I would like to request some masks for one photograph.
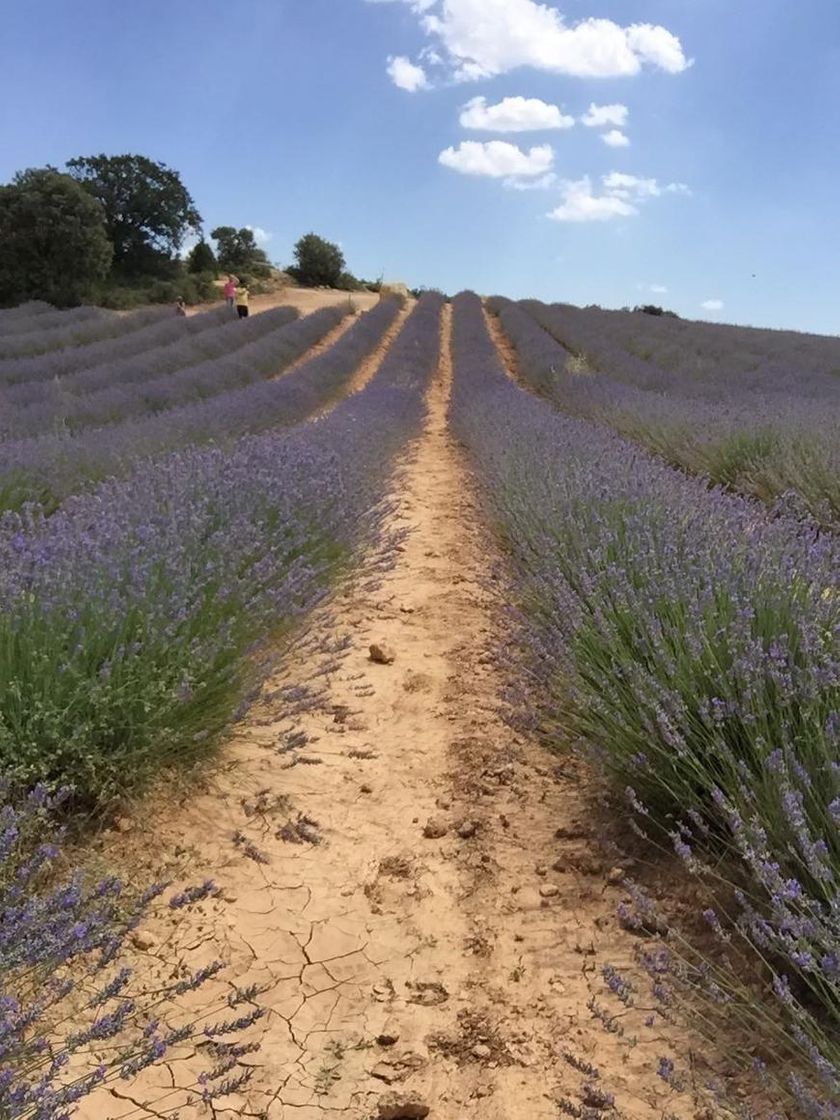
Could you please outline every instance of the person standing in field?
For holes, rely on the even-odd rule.
[[[236,302],[237,288],[237,279],[230,274],[223,288],[223,293],[229,307],[233,310]]]
[[[180,317],[187,317],[187,309],[185,301],[183,297],[179,297],[176,303],[175,310],[176,315]]]
[[[249,292],[247,286],[243,285],[238,290],[236,298],[236,308],[239,319],[247,318],[249,314]]]

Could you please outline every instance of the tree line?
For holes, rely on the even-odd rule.
[[[218,226],[209,233],[216,250],[204,238],[202,216],[177,171],[142,155],[102,155],[72,158],[62,170],[51,166],[18,172],[10,183],[0,186],[0,307],[39,298],[62,308],[93,300],[114,304],[174,299],[181,294],[191,302],[217,294],[212,280],[222,271],[250,281],[269,279],[275,270],[249,227]],[[300,285],[340,287],[352,290],[366,286],[347,271],[344,257],[339,247],[310,232],[295,245],[295,264],[284,270]],[[184,261],[181,255],[184,244],[199,238]]]

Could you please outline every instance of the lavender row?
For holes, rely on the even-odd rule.
[[[295,322],[300,316],[295,309],[280,307],[242,321],[225,315],[221,320],[208,314],[207,322],[180,339],[119,361],[92,368],[46,384],[30,382],[18,388],[37,398],[27,405],[8,408],[0,426],[7,438],[21,439],[54,430],[72,433],[85,427],[110,424],[219,393],[272,372],[273,366],[260,367],[248,363],[248,345]],[[291,357],[299,356],[300,336],[308,337],[315,324],[289,331]],[[216,359],[238,355],[245,361],[221,371]],[[275,371],[282,370],[284,363],[279,359]],[[197,322],[206,316],[196,316],[190,321]],[[324,317],[332,326],[334,316]]]
[[[754,496],[772,505],[783,500],[791,511],[798,508],[828,528],[840,527],[840,410],[832,407],[828,398],[789,397],[782,393],[739,392],[736,388],[717,403],[639,387],[608,373],[581,372],[555,338],[538,323],[529,306],[495,298],[490,305],[498,314],[503,329],[518,353],[520,372],[530,386],[548,397],[565,412],[606,422],[627,437],[637,441],[670,464],[707,477],[711,481]]]
[[[171,314],[171,309],[153,308],[124,315],[98,308],[83,307],[71,312],[60,313],[68,318],[48,329],[40,321],[40,316],[34,319],[30,331],[0,338],[0,377],[6,362],[16,358],[39,355],[55,349],[77,346],[102,339],[116,336],[126,331]]]
[[[489,511],[504,533],[518,588],[534,716],[557,743],[579,742],[628,798],[648,835],[668,841],[690,865],[705,848],[737,861],[748,885],[742,922],[759,953],[782,954],[787,982],[804,988],[836,1027],[840,1022],[840,545],[832,538],[801,530],[783,518],[769,519],[759,505],[709,488],[649,457],[606,427],[562,416],[509,381],[493,346],[476,296],[457,298],[453,348],[455,375],[450,421],[472,458]],[[809,1021],[808,1038],[823,1046],[833,1033]],[[838,1032],[827,1053],[839,1073]]]
[[[715,401],[734,395],[745,397],[752,393],[824,398],[839,403],[840,341],[837,337],[692,322],[679,319],[556,304],[548,306],[537,301],[524,301],[523,306],[567,348],[594,368],[638,387]]]
[[[0,322],[0,356],[4,356],[7,346],[14,353],[18,347],[36,343],[38,334],[49,332],[58,332],[78,328],[83,325],[106,321],[115,318],[115,313],[96,307],[84,306],[70,310],[60,311],[38,301],[1,312],[3,318]]]
[[[31,330],[28,321],[55,311],[51,305],[43,301],[32,300],[14,307],[0,310],[0,336],[15,333],[20,330]]]
[[[51,436],[0,445],[0,508],[15,508],[32,499],[53,508],[71,494],[90,487],[110,475],[125,474],[139,458],[157,455],[182,447],[217,442],[226,446],[243,435],[298,423],[340,393],[361,360],[375,349],[399,309],[394,301],[385,301],[367,314],[329,350],[305,363],[290,376],[277,380],[259,382],[151,416],[101,428],[85,429],[75,436]],[[249,346],[248,353],[217,360],[215,366],[220,377],[229,369],[274,366],[289,355],[289,332],[294,330],[301,354],[320,339],[348,313],[344,307],[324,309]]]
[[[293,380],[264,381],[151,415],[98,428],[84,428],[76,434],[55,433],[29,439],[0,443],[0,508],[16,508],[28,501],[36,501],[52,509],[69,495],[89,488],[112,475],[124,475],[141,458],[163,454],[181,447],[217,442],[227,444],[247,433],[297,422],[305,417],[304,404],[312,394],[300,383],[307,375],[299,370]],[[208,363],[207,377],[225,379],[237,373],[245,379],[252,377],[255,369],[276,373],[323,338],[348,312],[340,308],[325,308],[247,345],[241,351]]]
[[[85,371],[114,365],[119,361],[142,355],[145,351],[177,341],[195,332],[200,332],[229,320],[229,310],[225,306],[185,318],[174,316],[169,309],[154,308],[123,317],[123,330],[118,334],[82,345],[70,346],[34,356],[0,361],[0,401],[21,405],[39,400],[44,391],[44,384],[57,378],[67,378]]]
[[[437,361],[441,300],[429,296],[414,310],[372,382],[316,423],[242,440],[230,450],[192,448],[140,466],[129,478],[106,482],[94,493],[72,499],[50,518],[34,508],[0,517],[0,771],[24,785],[38,779],[72,783],[81,802],[98,804],[158,771],[160,766],[206,752],[253,681],[258,665],[249,655],[264,637],[280,632],[323,593],[328,577],[378,534],[383,498],[397,453],[417,430],[424,414],[423,395]],[[370,334],[374,310],[345,336]],[[378,322],[393,321],[394,308],[383,303]]]

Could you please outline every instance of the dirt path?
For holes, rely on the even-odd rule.
[[[350,293],[333,289],[308,289],[288,287],[269,293],[251,297],[250,302],[251,314],[257,314],[279,306],[291,306],[297,308],[304,316],[324,307],[351,303],[359,311],[366,311],[375,306],[379,299],[379,294],[367,291]],[[196,305],[188,308],[188,315],[199,314],[212,308],[223,306],[222,298],[215,302]]]
[[[416,301],[408,301],[399,311],[392,324],[385,333],[380,344],[372,354],[360,364],[341,393],[342,399],[360,391],[369,382],[376,372],[414,307]],[[320,342],[311,348],[274,379],[283,378],[328,349],[358,321],[355,315],[346,318]],[[314,415],[321,416],[329,412],[336,402],[334,401]]]
[[[660,1117],[668,1104],[666,1088],[649,1074],[662,1050],[625,1045],[644,1012],[628,1012],[609,1034],[586,1007],[593,996],[605,1005],[602,966],[629,967],[634,943],[613,918],[620,891],[597,849],[573,764],[559,765],[537,745],[512,733],[496,712],[504,682],[492,656],[505,577],[492,571],[493,546],[482,531],[464,464],[447,430],[449,307],[441,367],[430,394],[426,429],[404,460],[394,497],[396,523],[408,530],[394,566],[373,586],[362,578],[314,617],[307,638],[237,729],[208,791],[186,798],[179,815],[150,813],[142,824],[159,851],[187,853],[193,881],[209,873],[221,888],[198,922],[167,935],[157,928],[151,955],[169,963],[180,955],[194,967],[221,955],[239,986],[258,983],[268,1014],[256,1028],[263,1047],[248,1059],[256,1069],[245,1095],[216,1105],[216,1117],[264,1116],[271,1120],[395,1120],[428,1116],[433,1120],[546,1120],[557,1117],[559,1097],[598,1114],[600,1092],[614,1092],[624,1116]],[[157,1114],[175,1102],[171,1089],[182,1077],[175,1064],[83,1111],[104,1118]],[[370,661],[372,642],[395,655],[390,664]]]

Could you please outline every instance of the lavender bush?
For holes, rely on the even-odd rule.
[[[606,422],[672,464],[739,491],[751,494],[772,505],[794,503],[804,512],[832,529],[840,526],[840,384],[829,363],[838,361],[840,346],[836,340],[817,340],[791,368],[768,356],[747,375],[743,368],[744,354],[711,345],[720,330],[733,332],[730,342],[750,333],[667,320],[665,328],[649,316],[587,311],[495,299],[490,303],[519,354],[522,376],[566,412]],[[602,336],[593,333],[607,315],[633,325],[641,319],[655,341],[657,330],[695,330],[714,357],[701,350],[704,364],[671,373],[619,345],[615,330]]]
[[[229,308],[214,309],[184,318],[173,314],[169,308],[156,308],[132,314],[126,321],[126,328],[121,334],[84,345],[66,347],[35,356],[0,361],[0,384],[4,385],[0,400],[15,405],[24,405],[39,400],[45,391],[45,382],[67,378],[64,386],[77,391],[85,391],[84,382],[69,381],[70,376],[86,374],[89,370],[92,378],[103,379],[89,387],[96,388],[108,383],[105,371],[125,360],[140,357],[157,347],[165,346],[230,321]]]
[[[200,376],[206,381],[243,381],[246,386],[185,406],[166,408],[164,383],[158,414],[100,428],[82,429],[77,435],[61,433],[0,444],[0,508],[14,509],[34,500],[50,511],[69,495],[91,487],[107,477],[130,472],[137,460],[181,447],[216,442],[227,445],[243,434],[298,422],[306,416],[309,405],[327,402],[330,385],[310,384],[308,362],[293,377],[248,385],[257,370],[264,375],[279,372],[321,339],[348,313],[343,308],[325,308],[313,315],[277,329],[204,367]],[[396,312],[385,303],[370,321],[366,315],[341,341],[329,361],[349,378],[359,350],[376,344]]]
[[[732,394],[766,393],[822,398],[837,395],[836,377],[840,374],[840,338],[777,330],[764,330],[618,312],[526,301],[521,305],[571,351],[585,358],[592,369],[610,373],[623,383],[719,403]]]
[[[379,505],[397,452],[422,422],[424,390],[437,361],[440,300],[429,296],[414,310],[372,382],[321,420],[295,430],[244,439],[229,450],[192,448],[140,466],[127,479],[109,481],[88,495],[74,497],[50,517],[34,507],[0,518],[0,770],[23,786],[39,780],[73,781],[79,801],[97,805],[170,763],[207,750],[254,679],[256,664],[249,656],[262,638],[281,632],[314,603],[341,564],[379,531]],[[334,347],[290,376],[286,406],[309,408],[348,375],[359,355],[370,351],[398,309],[388,300],[359,321]]]
[[[278,308],[243,321],[232,319],[184,337],[179,341],[103,367],[95,367],[41,386],[31,382],[17,388],[38,389],[38,394],[28,406],[9,409],[5,423],[8,433],[18,439],[53,430],[72,433],[84,427],[110,424],[164,410],[195,399],[203,399],[278,372],[301,354],[301,346],[325,324],[329,330],[339,318],[338,314],[316,312],[311,322],[293,327],[299,316],[294,309]],[[249,346],[270,334],[279,343],[282,336],[288,341],[286,354],[278,352],[275,360],[261,364],[248,360]],[[220,363],[219,358],[244,360]],[[284,326],[289,328],[284,336],[279,333]]]
[[[56,311],[51,305],[42,301],[32,300],[14,307],[0,310],[0,335],[5,335],[22,330],[27,331],[32,329],[29,320]]]
[[[137,312],[125,317],[104,309],[92,307],[81,307],[75,310],[54,313],[61,318],[51,325],[44,321],[48,316],[38,315],[31,320],[31,329],[10,334],[0,334],[0,359],[7,360],[29,355],[41,354],[56,348],[77,346],[96,340],[118,335],[133,328],[134,323],[144,324],[165,313],[163,308]]]
[[[815,1077],[836,1108],[840,1027],[840,751],[840,544],[781,516],[770,520],[761,507],[675,472],[599,425],[564,417],[512,385],[490,340],[477,297],[462,295],[456,301],[453,353],[456,373],[450,420],[476,465],[489,510],[504,536],[520,586],[523,638],[533,672],[535,717],[551,740],[584,744],[642,817],[645,833],[670,845],[694,868],[704,850],[726,860],[740,882],[739,929],[772,978],[766,997],[786,1023],[786,1037]]]
[[[0,1115],[11,1120],[65,1120],[82,1099],[109,1082],[131,1083],[145,1068],[176,1057],[186,1044],[207,1046],[213,1068],[197,1080],[192,1099],[210,1101],[243,1087],[250,1074],[238,1061],[256,1047],[238,1037],[262,1016],[253,991],[232,991],[228,998],[212,1002],[199,1021],[183,1023],[181,997],[207,984],[222,969],[219,961],[150,988],[125,962],[126,941],[167,889],[161,883],[133,898],[116,877],[89,883],[81,872],[61,874],[58,869],[62,836],[55,823],[55,814],[68,794],[51,795],[40,785],[22,801],[11,800],[6,786],[0,789]],[[169,914],[198,906],[213,890],[212,882],[174,894],[168,904]]]

